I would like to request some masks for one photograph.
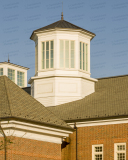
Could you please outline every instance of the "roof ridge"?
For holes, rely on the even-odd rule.
[[[65,20],[63,21],[65,21],[69,23],[69,24],[74,26],[78,28],[79,29],[84,29],[80,27],[67,21]]]
[[[108,79],[113,78],[124,77],[128,76],[128,74],[124,74],[126,75],[120,75],[107,77],[95,78],[99,80],[102,79]]]
[[[6,76],[4,74],[3,78],[1,75],[0,78],[0,82],[1,80],[0,87],[1,92],[0,107],[1,111],[0,118],[21,118],[27,121],[39,122],[45,125],[46,124],[50,125],[57,128],[59,127],[63,127],[71,129],[71,128],[65,121],[58,117],[58,116],[43,105],[33,97],[26,92],[21,88],[18,86],[11,80]]]
[[[7,95],[8,103],[11,116],[12,116],[11,109],[11,100],[9,94],[8,85],[6,80],[6,76],[3,76],[4,80],[5,87]]]
[[[55,113],[48,109],[48,107],[45,107],[42,103],[38,101],[32,96],[30,95],[33,99],[34,100],[38,102],[37,103],[41,104],[44,108],[54,116],[56,117],[63,122],[65,122],[67,125],[67,127],[72,127],[62,119],[55,114]],[[48,124],[60,126],[59,124],[48,123]],[[25,94],[29,95],[27,94],[29,93],[25,93],[27,92],[23,90]],[[44,123],[44,122],[43,121],[43,123]]]
[[[60,21],[61,20],[57,21],[48,25],[45,26],[35,30],[32,32],[35,32],[46,27],[50,27],[49,26],[54,24]]]
[[[57,25],[55,26],[56,28],[58,24],[59,26],[59,23],[63,20],[59,20],[58,22],[57,20]]]
[[[73,26],[78,28],[79,29],[85,30],[86,32],[93,33],[89,31],[83,28],[76,25],[65,20],[62,20],[67,22],[71,25],[73,25]],[[95,33],[92,34],[96,35],[95,34]]]

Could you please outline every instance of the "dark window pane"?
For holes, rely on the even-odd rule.
[[[46,42],[46,50],[49,50],[49,42]]]

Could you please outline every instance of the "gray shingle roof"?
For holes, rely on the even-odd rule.
[[[124,75],[126,76],[122,76],[106,78],[98,79],[98,81],[95,86],[95,93],[93,93],[80,100],[60,105],[53,107],[49,107],[48,109],[57,115],[57,116],[66,121],[80,120],[84,119],[85,120],[89,119],[106,118],[124,116],[128,116],[128,75]]]
[[[30,96],[31,94],[31,87],[23,87],[25,88],[21,88],[28,93]]]
[[[59,28],[65,28],[76,29],[80,29],[88,33],[93,35],[94,38],[95,34],[82,28],[71,23],[67,21],[63,20],[60,20],[51,24],[38,29],[33,31],[33,32],[30,38],[31,40],[31,38],[34,33],[35,32],[44,31],[45,30]]]
[[[26,120],[35,122],[39,122],[39,123],[51,125],[55,127],[61,127],[71,129],[71,127],[66,123],[62,120],[56,116],[50,111],[46,108],[40,103],[27,93],[13,82],[7,77],[5,76],[0,76],[0,118],[3,119],[10,118],[12,117]]]

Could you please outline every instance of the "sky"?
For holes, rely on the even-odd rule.
[[[91,78],[98,78],[115,76],[128,74],[128,0],[89,0],[63,0],[63,7],[64,19],[69,22],[83,28],[96,34],[96,36],[91,42]],[[35,73],[35,46],[34,41],[30,40],[30,37],[33,31],[44,26],[48,25],[61,19],[62,5],[62,0],[21,0],[8,0],[4,1],[0,0],[0,62],[8,61],[8,53],[10,58],[10,62],[16,64],[24,66],[30,68],[28,71],[28,81]]]

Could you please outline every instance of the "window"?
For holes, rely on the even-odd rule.
[[[31,85],[31,96],[35,97],[34,96],[34,81]]]
[[[114,148],[115,154],[114,157],[115,155],[114,160],[126,160],[126,143],[116,143],[115,145],[114,143]]]
[[[0,76],[3,75],[3,68],[0,68]]]
[[[17,85],[21,87],[24,87],[24,72],[17,71]]]
[[[35,74],[37,72],[38,68],[38,43],[35,48]]]
[[[8,78],[12,80],[14,83],[15,81],[15,70],[11,69],[8,68]]]
[[[80,43],[80,69],[87,71],[88,71],[88,44],[81,42]]]
[[[54,42],[52,41],[45,41],[47,42],[42,42],[42,69],[47,69],[55,67],[54,66]]]
[[[75,61],[74,63],[75,57],[75,51],[74,46],[75,48],[74,43],[74,41],[64,40],[60,40],[60,68],[74,68],[75,66]]]
[[[92,160],[103,160],[103,144],[99,144],[97,145],[93,145],[92,148]]]

